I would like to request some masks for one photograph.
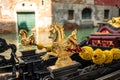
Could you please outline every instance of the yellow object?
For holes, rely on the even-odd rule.
[[[28,34],[26,30],[22,29],[21,29],[19,33],[19,34],[21,37],[21,43],[25,48],[27,50],[32,49],[31,46],[31,45],[35,45],[35,41],[34,32],[32,35],[28,36]]]
[[[112,51],[106,50],[102,52],[104,53],[102,54],[105,54],[106,58],[104,63],[107,64],[112,62],[113,60],[113,54],[110,52]]]
[[[42,43],[38,43],[37,45],[36,43],[37,48],[39,49],[43,49],[44,47]]]
[[[43,48],[45,48],[47,52],[51,52],[52,48],[52,46],[51,45],[47,45]]]
[[[108,23],[112,25],[114,26],[112,27],[119,28],[120,28],[120,17],[113,17],[111,21],[110,19],[107,23]]]
[[[79,55],[82,59],[87,60],[91,60],[92,58],[93,53],[93,49],[91,47],[87,46],[83,46],[82,49],[83,51],[80,52]]]
[[[113,48],[110,50],[113,55],[113,59],[116,60],[120,59],[120,49],[116,48]]]
[[[51,44],[51,48],[50,46],[46,46],[44,47],[48,50],[49,49],[51,49],[51,52],[48,52],[44,55],[40,57],[44,60],[48,60],[50,55],[54,56],[58,58],[56,61],[55,66],[57,68],[68,66],[73,64],[74,63],[70,57],[70,56],[75,53],[72,52],[77,51],[77,48],[79,51],[77,40],[76,38],[77,30],[75,30],[70,34],[72,35],[69,35],[65,40],[64,35],[64,30],[63,26],[62,26],[58,24],[52,24],[50,27],[50,32],[49,30],[50,34],[49,39],[50,37],[53,41],[52,46]],[[54,34],[56,34],[56,37],[53,37]]]
[[[95,64],[103,64],[104,63],[106,58],[105,54],[102,53],[104,52],[100,49],[96,49],[93,53],[92,59]]]
[[[46,45],[44,46],[41,42],[37,44],[36,43],[37,49],[41,49],[40,50],[44,48],[46,49],[46,52],[50,52],[52,47],[51,45]]]

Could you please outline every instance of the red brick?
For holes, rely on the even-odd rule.
[[[116,5],[120,6],[120,0],[94,0],[94,4],[97,5],[110,6],[116,6]]]

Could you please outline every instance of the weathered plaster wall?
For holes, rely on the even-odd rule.
[[[35,26],[44,28],[45,27],[46,27],[52,23],[52,14],[51,10],[52,12],[51,8],[52,10],[51,5],[51,0],[44,0],[44,2],[41,1],[43,0],[1,0],[0,3],[0,31],[1,29],[0,33],[4,32],[6,33],[10,32],[14,33],[18,30],[16,30],[17,28],[15,27],[17,27],[16,23],[17,25],[16,12],[20,11],[18,12],[23,11],[21,12],[33,11],[34,9],[35,13],[35,18],[36,16],[35,20],[36,18],[35,22]],[[25,6],[22,6],[22,2],[23,4],[25,1]],[[33,5],[33,7],[30,5],[29,4],[29,3]],[[33,4],[35,4],[36,7],[35,8]],[[6,31],[8,32],[5,32]]]
[[[53,6],[53,22],[59,23],[63,25],[68,22],[75,23],[77,23],[79,25],[89,23],[87,24],[92,24],[95,19],[94,12],[95,14],[95,10],[94,5],[90,5],[86,4],[82,5],[83,4],[79,5],[81,4],[64,4],[54,3]],[[82,17],[81,13],[82,15],[82,11],[84,8],[88,8],[92,9],[92,18],[90,19],[83,20]],[[74,10],[74,19],[72,20],[68,20],[68,10]]]
[[[43,0],[44,1],[43,3],[42,0],[5,0],[0,0],[0,32],[4,32],[8,33],[9,32],[16,32],[16,20],[15,9],[16,5],[22,2],[30,2],[35,4],[36,6],[36,18],[37,16],[36,22],[36,26],[43,27],[48,26],[48,24],[54,23],[56,22],[62,24],[66,24],[64,23],[70,22],[75,23],[79,25],[86,24],[84,25],[89,24],[87,25],[91,24],[98,25],[95,23],[100,22],[107,21],[113,17],[115,17],[119,16],[118,10],[119,12],[119,7],[120,3],[118,3],[118,0],[112,0],[112,2],[108,0],[103,0],[101,4],[101,0],[52,0],[52,3],[45,2],[48,1],[50,0]],[[82,19],[82,10],[85,8],[90,8],[92,11],[92,18],[90,19]],[[72,20],[68,20],[68,10],[74,10],[74,19]],[[109,17],[108,19],[104,19],[104,11],[105,9],[109,9],[110,11]],[[117,6],[115,5],[117,2]],[[5,27],[8,26],[9,28]],[[114,2],[113,4],[111,3]],[[104,1],[104,5],[103,3]],[[51,6],[52,4],[52,8]],[[52,9],[52,13],[51,11]],[[109,2],[106,2],[107,1]],[[45,5],[42,5],[43,4]]]
[[[94,0],[53,0],[51,1],[55,3],[59,3],[72,4],[87,4],[85,3],[90,4],[94,4]]]
[[[14,14],[14,8],[17,1],[18,0],[0,0],[0,33],[12,33],[10,32],[15,33],[16,31],[16,24]]]
[[[107,21],[111,19],[113,17],[117,17],[118,15],[118,9],[116,7],[110,6],[95,6],[95,8],[96,20],[101,21]],[[110,10],[109,18],[108,19],[104,19],[104,10],[106,9]]]
[[[98,26],[98,24],[96,23],[100,22],[104,22],[105,20],[105,22],[109,20],[113,17],[115,17],[119,16],[119,8],[115,6],[111,5],[108,6],[107,4],[107,6],[103,5],[96,5],[94,4],[94,0],[83,0],[84,3],[80,2],[83,4],[67,4],[63,3],[65,4],[57,3],[53,3],[53,22],[56,22],[61,24],[65,24],[67,22],[71,22],[76,23],[81,26],[92,24],[95,26]],[[92,18],[90,19],[82,19],[82,12],[84,8],[90,8],[92,11]],[[72,20],[68,20],[68,10],[74,10],[74,19]],[[109,10],[109,17],[108,19],[104,19],[104,10]]]

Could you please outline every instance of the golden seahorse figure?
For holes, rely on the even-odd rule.
[[[21,44],[27,49],[31,49],[31,45],[35,45],[35,37],[33,32],[29,37],[27,31],[23,29],[22,28],[19,32],[19,34],[21,37]]]
[[[51,52],[48,52],[44,55],[42,57],[43,60],[48,60],[50,55],[52,55],[58,58],[55,64],[56,69],[57,68],[64,67],[70,65],[72,65],[74,63],[72,59],[69,57],[74,54],[74,52],[81,50],[78,46],[77,40],[76,36],[77,30],[75,30],[70,34],[72,35],[70,35],[65,39],[64,37],[65,33],[64,35],[64,30],[63,26],[62,26],[59,24],[52,24],[50,27],[50,34],[49,39],[50,37],[53,41],[52,45]],[[55,40],[53,36],[53,35],[55,33],[56,35]]]

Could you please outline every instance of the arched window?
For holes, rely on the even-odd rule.
[[[82,15],[82,19],[91,19],[92,15],[91,16],[92,10],[89,8],[85,8],[84,10],[83,8]]]

